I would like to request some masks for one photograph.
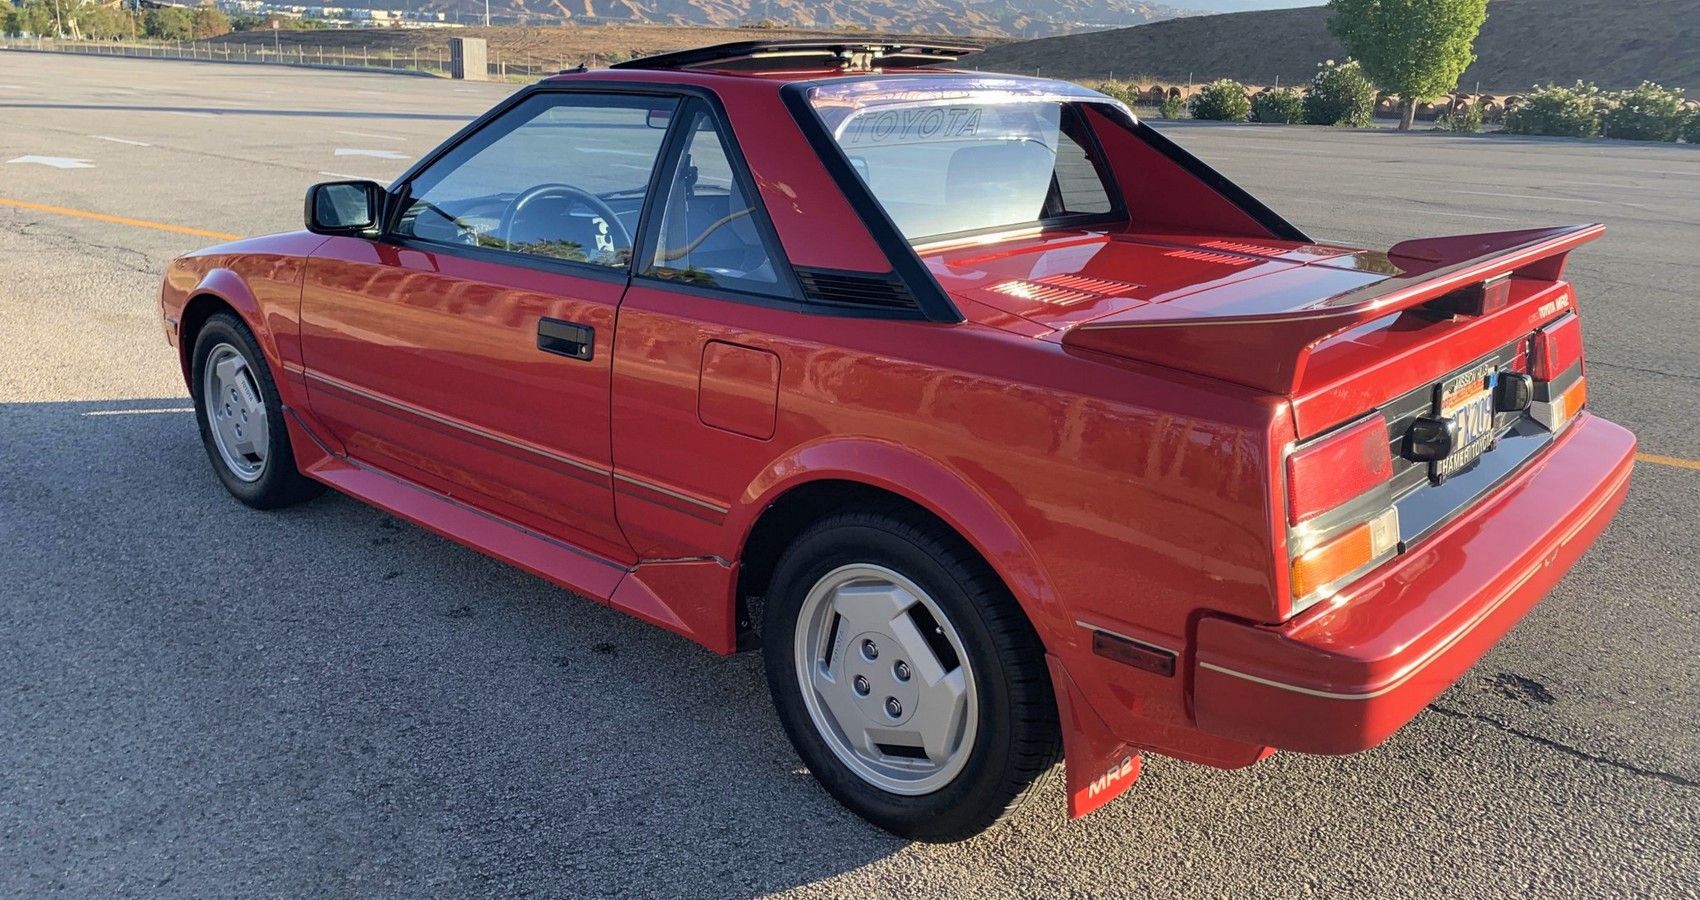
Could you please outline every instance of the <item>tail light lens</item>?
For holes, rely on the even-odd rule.
[[[1385,422],[1378,416],[1370,416],[1355,424],[1295,450],[1287,459],[1287,484],[1289,525],[1300,525],[1386,484],[1392,476],[1390,443]]]
[[[1578,316],[1572,313],[1536,332],[1534,343],[1534,366],[1531,374],[1539,381],[1553,381],[1580,361],[1582,356],[1582,339]]]
[[[1390,555],[1397,545],[1399,535],[1397,509],[1389,507],[1371,519],[1348,527],[1293,559],[1291,574],[1291,593],[1296,599],[1310,598],[1374,562]]]
[[[1561,431],[1568,425],[1582,409],[1587,399],[1586,378],[1578,378],[1547,406],[1546,414],[1548,421],[1544,422],[1553,433]]]
[[[1561,431],[1574,419],[1586,403],[1587,395],[1586,381],[1580,368],[1583,350],[1579,318],[1572,312],[1535,333],[1532,343],[1532,375],[1537,381],[1536,400],[1531,409],[1532,416],[1554,433]]]
[[[1399,531],[1397,511],[1392,504],[1392,459],[1386,421],[1379,415],[1372,415],[1294,450],[1286,459],[1289,566],[1289,616],[1326,598],[1398,551]]]

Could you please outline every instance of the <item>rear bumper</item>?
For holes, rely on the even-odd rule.
[[[1610,521],[1627,493],[1636,442],[1630,431],[1585,413],[1531,466],[1485,499],[1479,508],[1435,533],[1338,602],[1270,627],[1209,615],[1198,623],[1193,679],[1194,709],[1198,728],[1216,736],[1289,750],[1333,754],[1357,752],[1382,742],[1461,676],[1558,582]]]

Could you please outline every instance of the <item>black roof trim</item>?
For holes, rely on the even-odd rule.
[[[983,49],[975,45],[866,40],[795,39],[763,41],[742,41],[649,56],[612,64],[611,69],[691,69],[696,68],[746,70],[789,68],[834,67],[852,70],[911,68],[949,62]]]

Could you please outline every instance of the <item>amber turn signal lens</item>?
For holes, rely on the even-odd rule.
[[[1581,411],[1587,400],[1586,379],[1579,379],[1552,404],[1552,423],[1551,430],[1556,433],[1561,430]]]
[[[1399,534],[1397,509],[1389,508],[1369,520],[1355,525],[1295,558],[1292,563],[1290,593],[1301,603],[1324,588],[1339,581],[1390,553],[1396,546]]]

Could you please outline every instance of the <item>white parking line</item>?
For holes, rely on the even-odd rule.
[[[1517,221],[1516,219],[1509,217],[1447,212],[1417,207],[1409,209],[1420,214],[1459,218],[1495,221]]]
[[[1605,201],[1577,198],[1571,198],[1548,195],[1534,195],[1458,190],[1452,190],[1448,193],[1491,197],[1540,201],[1579,203],[1594,205],[1603,205]]]
[[[338,148],[333,152],[336,157],[368,157],[387,160],[404,160],[409,158],[408,156],[391,150],[383,149]]]
[[[142,147],[150,147],[154,145],[148,143],[132,140],[102,135],[89,135],[89,137],[100,140],[116,143]]]
[[[384,180],[360,175],[355,175],[321,170],[316,174],[329,177],[348,180],[377,181],[381,183]]]
[[[27,155],[7,160],[8,164],[33,164],[62,169],[70,169],[93,168],[92,161],[83,159],[52,157],[32,155]]]
[[[172,414],[189,413],[194,411],[192,407],[173,407],[171,408],[119,409],[111,410],[98,410],[81,413],[85,417],[154,414]]]
[[[343,135],[399,142],[405,142],[406,138],[390,135],[363,132],[359,131],[342,130],[338,130],[334,132]]]

